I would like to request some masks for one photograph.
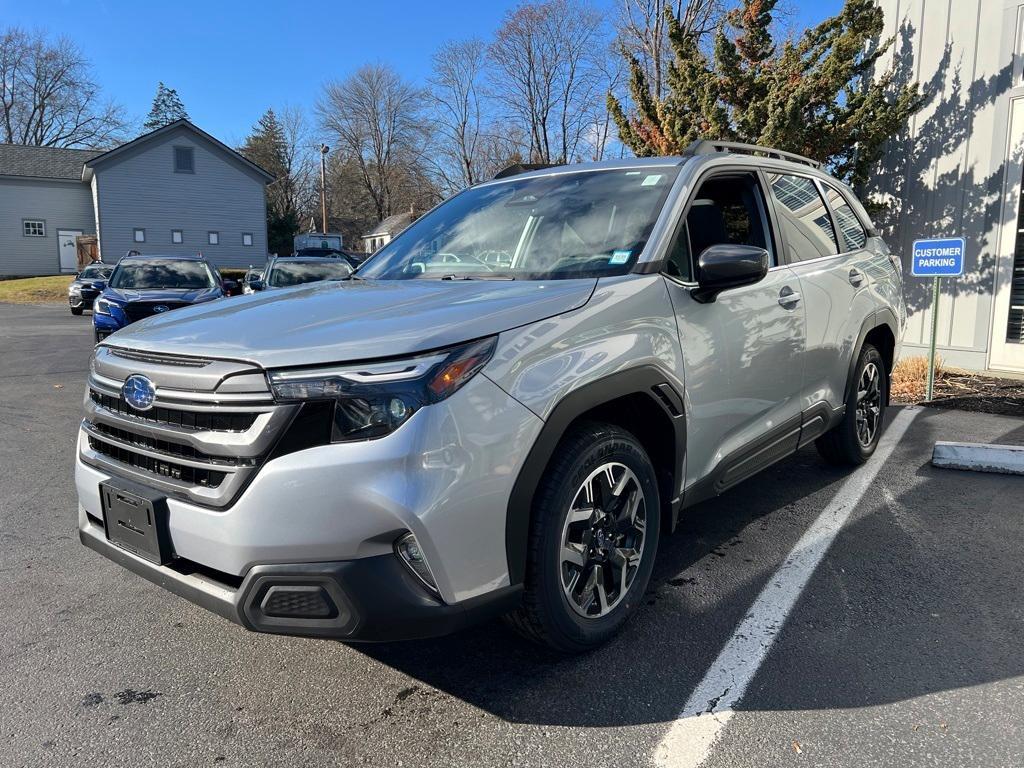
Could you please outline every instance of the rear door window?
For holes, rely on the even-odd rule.
[[[837,239],[829,211],[813,180],[803,176],[766,171],[775,201],[777,218],[792,261],[804,261],[839,254]]]
[[[844,244],[843,251],[851,251],[863,248],[867,240],[866,230],[842,194],[829,184],[823,184],[828,200],[836,219],[835,223]]]

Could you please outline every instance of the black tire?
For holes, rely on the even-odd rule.
[[[829,463],[840,466],[856,466],[864,463],[875,452],[883,427],[889,388],[888,374],[883,357],[873,345],[866,344],[861,351],[853,374],[854,378],[846,403],[845,413],[840,423],[816,440],[816,447],[820,455]],[[865,439],[864,424],[861,420],[861,431],[858,430],[859,413],[858,404],[865,400],[860,387],[866,371],[871,365],[877,373],[877,413],[869,441]]]
[[[80,307],[71,307],[70,310],[73,315],[78,316],[83,315],[83,307],[79,306]]]
[[[527,638],[562,653],[582,653],[597,647],[616,634],[642,600],[650,579],[660,531],[660,503],[655,469],[639,441],[626,431],[608,424],[587,423],[571,431],[560,444],[535,495],[529,540],[522,606],[506,618],[511,627]],[[564,534],[571,529],[566,521],[587,480],[610,463],[620,479],[631,471],[632,477],[616,497],[612,492],[606,500],[595,500],[592,507],[608,507],[604,525],[628,527],[632,533],[616,533],[622,529],[609,527],[612,536],[632,536],[618,540],[623,548],[613,545],[605,549],[598,548],[597,558],[604,557],[608,581],[600,589],[612,584],[612,591],[601,593],[601,599],[608,604],[608,612],[598,616],[581,616],[582,606],[572,607],[562,579],[574,567],[560,560]],[[626,566],[627,589],[615,589],[617,572],[612,562],[623,563],[622,552],[640,552],[639,562],[632,568]],[[635,487],[642,491],[630,524],[626,505]],[[590,521],[570,524],[583,527],[583,541],[597,542]],[[639,548],[635,521],[639,518],[642,504],[644,528]],[[578,574],[594,574],[584,566]],[[588,546],[582,543],[584,557]]]

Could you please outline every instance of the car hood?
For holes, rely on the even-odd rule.
[[[186,302],[192,303],[217,296],[217,288],[189,289],[146,289],[142,290],[128,289],[116,289],[108,287],[104,292],[104,298],[123,303],[138,301],[155,302],[165,301]]]
[[[135,323],[107,340],[110,345],[163,353],[247,360],[269,368],[402,356],[494,334],[573,310],[587,303],[596,285],[596,279],[542,281],[445,281],[420,279],[397,281],[361,280],[319,283],[253,294],[186,308]]]

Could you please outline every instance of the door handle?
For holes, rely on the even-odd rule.
[[[861,285],[864,281],[864,275],[858,269],[854,268],[849,271],[849,280],[852,285],[856,287]]]
[[[800,293],[794,291],[786,285],[781,290],[779,295],[778,302],[783,308],[793,308],[801,299]]]

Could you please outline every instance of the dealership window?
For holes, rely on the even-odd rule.
[[[242,242],[243,246],[253,246],[253,233],[242,233]]]
[[[211,245],[219,245],[219,233],[211,230],[208,234],[208,243]]]
[[[1016,344],[1024,344],[1024,189],[1022,189],[1018,213],[1017,232],[1013,257],[1013,266],[1010,284],[1010,306],[1007,322],[1006,339],[1007,343]]]
[[[172,243],[177,244],[183,243],[183,231],[179,229],[171,230]]]
[[[174,171],[180,173],[194,173],[194,151],[193,147],[177,146],[174,149]]]
[[[146,239],[145,236],[145,229],[141,228],[137,228],[133,230],[133,239],[135,243],[144,243]]]
[[[839,252],[838,243],[825,202],[812,179],[803,176],[784,174],[769,174],[769,182],[775,198],[779,204],[776,208],[777,218],[784,233],[792,261],[802,261],[834,255]]]
[[[45,237],[46,233],[44,220],[23,220],[23,235],[29,237]]]

